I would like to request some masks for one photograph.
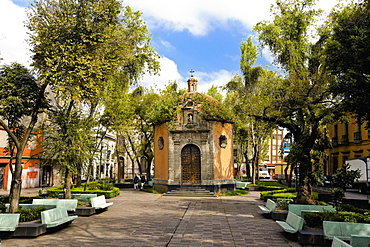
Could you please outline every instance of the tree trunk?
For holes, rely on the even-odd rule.
[[[148,182],[151,181],[151,166],[153,158],[151,158],[151,159],[147,161],[146,172],[147,176],[147,180]]]
[[[10,213],[14,213],[18,211],[19,207],[19,201],[21,193],[22,185],[22,169],[23,171],[22,164],[22,160],[23,152],[17,152],[16,157],[15,171],[14,172],[12,178],[10,193],[10,206],[9,211]]]
[[[71,193],[72,179],[72,174],[70,173],[68,168],[66,169],[65,180],[65,188],[64,186],[65,194],[65,199],[72,199]]]
[[[300,164],[299,169],[298,190],[296,201],[296,203],[303,204],[316,204],[316,202],[313,198],[312,193],[312,183],[311,179],[312,167],[310,162],[307,158],[305,164]],[[309,157],[311,156],[306,156]]]
[[[291,180],[289,178],[288,174],[288,170],[290,165],[288,164],[287,164],[284,170],[284,175],[286,182],[289,188],[290,186],[291,188]]]
[[[251,177],[250,173],[251,171],[251,166],[250,168],[248,157],[247,152],[244,153],[244,157],[246,164],[246,175],[249,180]]]
[[[116,146],[115,150],[116,154],[115,157],[116,155],[117,171],[117,176],[116,181],[119,183],[121,183],[122,175],[123,171],[123,167],[122,163],[123,163],[120,158],[119,151],[117,147],[119,142],[119,140],[117,136],[116,138]],[[121,168],[122,166],[122,170]]]

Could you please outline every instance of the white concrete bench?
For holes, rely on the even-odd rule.
[[[303,218],[289,211],[285,222],[283,221],[276,221],[277,224],[286,232],[291,233],[295,233],[301,230],[302,230],[303,226],[304,220]]]
[[[79,217],[75,215],[69,216],[66,208],[60,207],[44,211],[41,212],[41,220],[42,224],[45,224],[47,228],[51,228],[63,225],[63,224],[70,223],[75,219]]]
[[[261,206],[261,205],[258,206],[261,211],[266,214],[269,213],[270,213],[275,210],[277,204],[273,201],[271,199],[267,199],[266,204],[265,206]]]
[[[90,200],[91,204],[91,206],[95,208],[96,209],[106,209],[110,206],[114,204],[111,202],[106,202],[105,196],[103,195],[100,196],[91,198]]]

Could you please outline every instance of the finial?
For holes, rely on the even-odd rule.
[[[190,70],[191,77],[195,76],[192,74],[196,71],[193,70]]]

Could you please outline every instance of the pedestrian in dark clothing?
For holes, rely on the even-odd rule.
[[[144,175],[142,175],[141,178],[141,189],[145,188],[144,187],[144,185],[146,181],[146,179]]]
[[[134,188],[135,190],[138,189],[139,178],[137,174],[136,173],[133,181],[134,183]]]

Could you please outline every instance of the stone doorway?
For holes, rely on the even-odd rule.
[[[201,182],[201,162],[200,149],[195,145],[190,144],[192,145],[187,145],[182,149],[181,154],[181,168],[182,166],[181,180],[183,185],[194,184],[200,184]]]

